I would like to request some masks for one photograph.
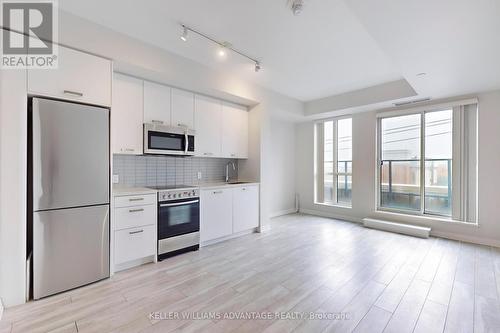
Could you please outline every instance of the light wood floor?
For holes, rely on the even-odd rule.
[[[208,247],[155,264],[150,264],[117,274],[110,279],[76,290],[7,310],[0,324],[0,332],[159,332],[182,331],[219,332],[351,332],[500,332],[499,290],[500,286],[500,249],[434,238],[426,240],[363,228],[356,224],[303,215],[290,215],[273,220],[272,230],[263,234],[254,234]],[[163,316],[176,312],[201,314],[211,312],[222,314],[248,311],[337,313],[342,312],[348,314],[348,320],[311,320],[301,319],[271,320],[166,320],[150,319],[149,314],[154,311]]]

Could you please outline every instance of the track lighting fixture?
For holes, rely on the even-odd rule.
[[[292,11],[295,16],[297,16],[302,12],[303,8],[303,0],[290,0],[290,6]]]
[[[182,31],[181,40],[187,41],[188,33],[191,32],[199,36],[204,38],[213,43],[217,44],[218,48],[217,54],[221,57],[226,57],[228,50],[238,54],[241,56],[246,58],[251,61],[255,64],[255,72],[259,72],[261,69],[261,65],[259,61],[232,47],[232,45],[228,42],[223,42],[209,36],[199,31],[189,27],[181,23]]]
[[[261,68],[261,66],[259,62],[257,62],[259,61],[255,62],[255,72],[259,72]]]
[[[186,26],[182,26],[183,28],[183,32],[180,38],[182,41],[186,42],[188,37],[188,30]]]

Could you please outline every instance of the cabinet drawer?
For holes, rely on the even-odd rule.
[[[120,208],[115,208],[115,230],[128,229],[126,228],[138,227],[148,225],[156,225],[156,205],[147,205],[145,206],[136,206]]]
[[[115,208],[125,207],[140,206],[155,204],[157,203],[157,198],[156,194],[147,194],[149,195],[145,195],[125,196],[115,197]]]
[[[58,65],[58,69],[54,70],[48,69],[28,69],[28,89],[31,94],[41,95],[105,106],[111,106],[112,68],[111,61],[85,53],[64,47],[59,46]]]
[[[156,243],[155,226],[142,226],[144,227],[125,229],[126,230],[115,231],[115,248],[114,257],[115,264],[119,264],[156,254]]]

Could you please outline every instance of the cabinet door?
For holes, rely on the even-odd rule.
[[[222,156],[232,158],[248,158],[248,113],[245,107],[223,102],[222,110]]]
[[[171,89],[170,87],[154,83],[148,81],[144,81],[144,122],[149,123],[162,123],[165,125],[170,126],[171,122]]]
[[[142,154],[143,150],[143,81],[138,79],[119,74],[115,74],[113,88],[113,103],[111,113],[111,130],[113,153],[122,154]]]
[[[213,98],[197,95],[195,97],[195,109],[196,113],[195,118],[195,128],[196,132],[195,151],[196,156],[213,157],[221,157],[221,129],[222,107],[221,101]]]
[[[28,91],[32,94],[40,95],[83,102],[96,105],[107,106],[111,105],[112,68],[111,61],[71,49],[59,46],[58,63],[58,69],[28,69]]]
[[[259,186],[244,186],[242,187],[233,188],[233,232],[235,233],[252,229],[258,227],[259,223]]]
[[[202,242],[212,240],[226,236],[231,235],[232,233],[232,189],[216,189],[212,190],[202,190],[200,194],[200,238]]]
[[[186,127],[190,129],[194,129],[194,94],[190,92],[173,88],[172,89],[172,110],[171,125],[174,126]]]

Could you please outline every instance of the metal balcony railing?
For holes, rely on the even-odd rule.
[[[381,202],[382,206],[393,207],[399,208],[401,206],[419,210],[420,206],[421,193],[420,188],[420,160],[403,159],[397,160],[381,160],[380,185]],[[424,185],[425,205],[433,207],[428,209],[448,216],[451,207],[452,189],[451,183],[452,171],[452,159],[425,159],[425,172],[424,177],[428,178],[428,172],[431,172],[430,178],[435,179],[436,173],[443,169],[440,181]],[[416,179],[400,179],[405,177],[410,178],[409,176],[414,168],[418,170],[415,176]],[[399,172],[399,177],[395,177],[395,170]],[[393,178],[399,178],[400,182],[395,182]],[[440,169],[438,162],[444,164]],[[387,166],[387,171],[381,168]],[[442,180],[443,176],[447,179],[443,182]],[[408,199],[403,200],[404,196]],[[427,206],[424,210],[428,210]]]

